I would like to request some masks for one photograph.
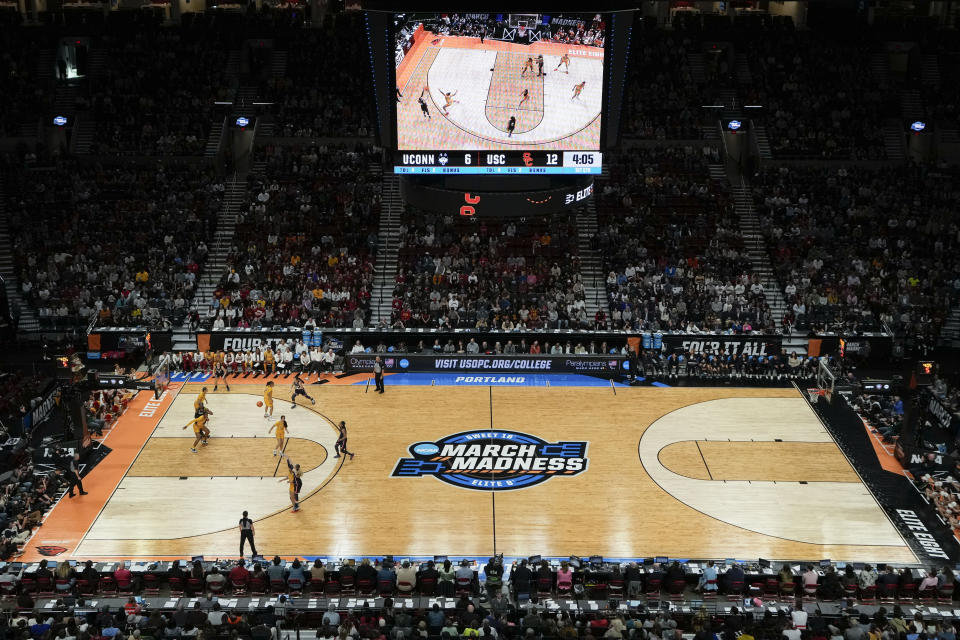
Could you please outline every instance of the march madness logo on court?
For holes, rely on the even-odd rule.
[[[512,431],[494,430],[478,430],[463,432],[448,436],[435,442],[419,442],[408,447],[412,458],[400,458],[391,477],[418,477],[430,475],[455,486],[478,490],[510,490],[530,487],[556,477],[568,477],[580,474],[587,469],[587,442],[564,442],[550,443],[531,435]]]

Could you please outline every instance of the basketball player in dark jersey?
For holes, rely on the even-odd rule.
[[[308,399],[314,405],[316,404],[315,399],[308,395],[305,390],[303,381],[297,372],[293,381],[293,388],[291,400],[292,404],[291,408],[296,408],[297,404],[296,401],[298,396],[301,395]]]
[[[421,93],[420,97],[418,98],[418,102],[420,106],[422,112],[424,116],[429,119],[433,119],[429,111],[428,106],[424,99],[424,95],[426,90],[425,88]]]
[[[338,428],[339,433],[337,441],[335,445],[335,454],[334,458],[338,458],[341,454],[350,456],[351,460],[353,459],[355,454],[348,451],[347,448],[347,435],[345,421],[340,421]]]
[[[217,392],[219,382],[221,379],[224,383],[228,392],[231,390],[226,379],[227,371],[225,363],[220,360],[214,362],[213,375],[215,384],[214,388],[214,392]]]

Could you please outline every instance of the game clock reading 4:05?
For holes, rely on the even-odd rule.
[[[509,151],[486,151],[479,150],[450,152],[424,151],[398,153],[395,168],[396,173],[565,173],[600,172],[602,164],[602,154],[598,152]]]

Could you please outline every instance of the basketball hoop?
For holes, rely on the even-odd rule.
[[[519,26],[518,29],[518,34],[521,38],[525,37],[526,31],[526,27],[524,26]]]
[[[815,405],[817,404],[820,397],[824,397],[826,394],[826,389],[814,388],[812,389],[807,389],[808,396],[810,404]]]

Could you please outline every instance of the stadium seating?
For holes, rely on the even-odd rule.
[[[508,330],[546,328],[589,327],[593,321],[586,314],[578,257],[576,219],[574,214],[519,220],[474,221],[409,209],[402,218],[399,266],[393,297],[392,323],[394,327],[497,328]]]
[[[318,326],[363,326],[368,318],[379,214],[380,185],[367,175],[370,147],[276,147],[261,149],[267,162],[266,177],[249,181],[247,210],[240,216],[227,269],[209,303],[202,326],[271,326],[278,323],[301,323],[312,317]]]
[[[882,325],[929,343],[935,340],[951,305],[957,301],[959,288],[956,225],[951,216],[956,169],[916,165],[874,169],[859,167],[797,167],[763,170],[753,178],[754,198],[775,270],[795,314],[798,327],[819,332],[843,330],[880,330]]]
[[[775,157],[792,157],[838,159],[881,159],[885,157],[883,138],[883,117],[897,114],[898,105],[891,101],[892,93],[885,79],[875,74],[871,56],[874,47],[871,42],[852,38],[827,37],[818,33],[805,31],[789,32],[779,31],[766,34],[751,32],[742,44],[754,83],[744,89],[744,104],[762,105],[764,115],[756,121],[765,123],[771,149]]]
[[[36,307],[42,327],[86,326],[95,314],[103,324],[150,324],[158,326],[182,319],[207,253],[206,239],[212,234],[223,186],[204,172],[187,164],[99,165],[67,160],[52,166],[21,170],[6,181],[14,260],[24,298]]]
[[[96,119],[97,133],[92,151],[99,154],[155,156],[159,155],[194,156],[203,154],[215,101],[233,98],[227,87],[226,71],[228,52],[212,30],[196,31],[158,26],[138,31],[135,39],[127,32],[109,33],[98,43],[110,61],[101,75],[91,79],[91,110]],[[189,59],[191,64],[180,64]]]
[[[639,147],[623,151],[612,163],[609,179],[598,183],[598,213],[599,231],[592,244],[602,256],[614,328],[702,331],[753,331],[773,328],[762,285],[752,274],[727,186],[710,178],[706,166],[716,154],[709,148]]]

